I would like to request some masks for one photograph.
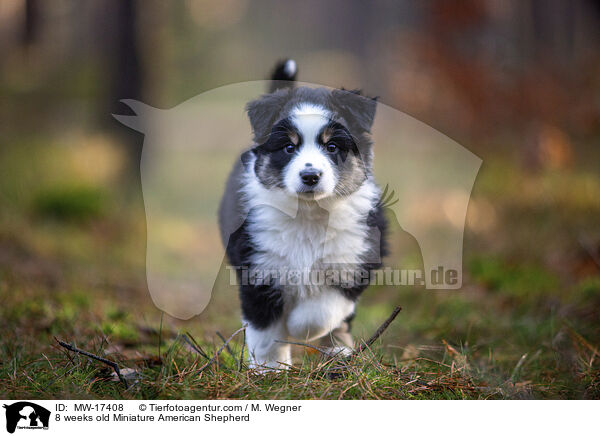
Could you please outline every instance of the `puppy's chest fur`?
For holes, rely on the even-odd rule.
[[[285,300],[290,301],[313,297],[331,289],[323,283],[324,277],[334,271],[338,273],[351,273],[361,265],[363,254],[367,251],[369,230],[367,220],[377,198],[377,188],[368,181],[361,188],[353,194],[332,204],[321,207],[317,203],[299,200],[296,215],[292,216],[276,207],[261,205],[250,211],[248,229],[255,251],[251,258],[252,267],[256,270],[286,272],[287,281],[280,286]],[[290,280],[295,273],[302,275],[296,280]]]

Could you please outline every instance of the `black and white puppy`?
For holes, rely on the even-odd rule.
[[[281,81],[272,82],[271,92],[249,103],[247,109],[254,135],[254,146],[243,154],[230,175],[219,213],[221,236],[226,245],[229,263],[238,270],[243,321],[249,325],[246,332],[247,348],[253,365],[277,368],[291,364],[290,345],[281,342],[294,338],[302,340],[326,339],[336,350],[349,351],[354,347],[349,330],[357,299],[369,284],[369,271],[380,267],[384,249],[385,218],[379,201],[380,191],[372,176],[372,145],[369,135],[376,111],[376,100],[362,97],[359,92],[320,88],[294,87],[296,68],[294,61],[288,60],[276,66],[272,79]]]

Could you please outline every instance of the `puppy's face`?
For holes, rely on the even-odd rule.
[[[308,200],[317,200],[337,196],[346,196],[357,190],[366,178],[370,167],[371,143],[362,137],[362,133],[352,135],[348,121],[349,115],[343,116],[332,104],[293,102],[290,108],[273,125],[261,144],[255,147],[252,151],[256,157],[254,161],[254,171],[261,183],[270,189],[280,189],[289,195]]]

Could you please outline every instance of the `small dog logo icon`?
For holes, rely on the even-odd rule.
[[[22,429],[48,429],[50,415],[50,411],[43,407],[31,402],[22,401],[7,405],[2,405],[6,410],[6,428],[9,433],[14,433],[17,428]]]

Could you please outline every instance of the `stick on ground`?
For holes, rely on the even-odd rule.
[[[395,319],[402,309],[400,306],[397,306],[392,313],[380,326],[371,337],[358,348],[352,355],[357,355],[362,353],[374,343],[383,333]]]
[[[88,357],[99,361],[113,368],[119,379],[125,385],[125,389],[128,389],[128,384],[126,380],[122,375],[120,371],[119,367],[117,363],[93,354],[84,350],[82,350],[68,343],[59,340],[55,338],[58,344],[63,347],[70,351],[78,353]]]
[[[183,341],[187,343],[189,347],[206,359],[209,359],[209,357],[200,346],[189,332],[187,332],[184,334],[179,336]]]
[[[244,350],[246,342],[246,330],[244,330],[244,334],[241,351],[240,353],[239,366],[239,370],[241,373],[244,360]]]
[[[198,374],[202,372],[213,363],[214,363],[223,350],[227,347],[230,341],[240,332],[245,330],[247,326],[247,324],[242,327],[233,333],[224,343],[210,360],[203,366],[198,370]]]
[[[235,358],[237,357],[233,352],[229,345],[226,345],[226,349],[231,356]],[[226,339],[223,336],[219,331],[216,331],[216,335],[221,339],[221,341],[225,343]]]

